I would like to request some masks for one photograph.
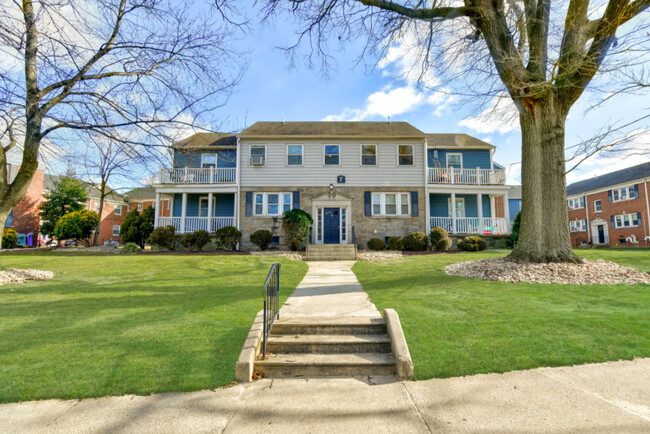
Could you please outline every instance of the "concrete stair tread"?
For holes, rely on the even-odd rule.
[[[344,334],[329,334],[307,335],[300,334],[296,335],[291,335],[271,335],[268,342],[270,343],[295,344],[305,345],[312,344],[330,344],[334,345],[339,344],[378,343],[386,343],[390,344],[390,337],[386,334],[358,334],[354,335]]]
[[[270,354],[269,359],[256,361],[255,365],[260,367],[269,366],[316,366],[320,367],[337,366],[392,366],[396,363],[392,353],[372,353],[326,354],[298,353],[296,354]]]
[[[365,317],[359,316],[357,317],[297,317],[283,318],[279,319],[274,322],[274,327],[278,325],[280,329],[284,325],[316,326],[343,325],[348,326],[385,325],[386,323],[383,317]]]

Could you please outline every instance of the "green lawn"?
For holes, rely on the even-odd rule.
[[[154,392],[199,390],[221,386],[233,381],[235,362],[255,315],[263,307],[262,285],[274,258],[255,256],[166,255],[162,256],[83,256],[67,253],[20,252],[0,256],[0,264],[5,267],[51,270],[56,273],[53,280],[0,286],[0,403],[49,398],[75,398],[127,394],[149,394]],[[306,272],[307,264],[281,259],[281,293],[284,301]]]
[[[399,314],[414,363],[416,378],[423,379],[515,370],[547,366],[559,366],[633,358],[637,356],[650,357],[650,285],[577,286],[573,285],[511,284],[445,275],[444,267],[450,263],[503,255],[506,251],[489,251],[482,253],[473,253],[412,256],[396,261],[371,263],[359,261],[353,269],[363,286],[379,309],[394,308]],[[603,258],[650,272],[650,249],[598,249],[578,252],[589,259]]]

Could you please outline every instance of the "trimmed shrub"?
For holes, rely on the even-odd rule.
[[[512,245],[513,247],[517,244],[520,230],[521,218],[521,212],[522,211],[518,212],[514,219],[511,231],[511,235]]]
[[[377,251],[381,251],[385,249],[385,243],[381,239],[375,238],[373,238],[368,241],[367,245],[370,250]]]
[[[439,227],[435,227],[431,229],[429,237],[430,237],[430,242],[433,247],[437,248],[438,244],[441,240],[449,237],[449,235],[447,231],[443,228]]]
[[[60,218],[54,229],[54,235],[60,240],[73,239],[78,241],[83,239],[88,246],[89,244],[89,239],[93,232],[96,228],[100,221],[100,216],[95,212],[86,209],[69,213]]]
[[[435,249],[442,252],[446,252],[450,250],[452,245],[452,241],[451,238],[447,237],[439,240],[438,240],[437,244],[434,245]]]
[[[469,236],[458,241],[458,249],[465,251],[481,251],[487,249],[487,242],[483,239],[477,236]]]
[[[8,249],[15,248],[17,244],[17,233],[14,229],[10,228],[4,228],[2,238],[2,249]]]
[[[232,250],[236,250],[236,245],[240,242],[242,237],[242,233],[233,226],[225,226],[216,231],[216,235],[217,243],[221,246]]]
[[[403,241],[401,237],[390,237],[388,240],[388,250],[393,250],[402,251],[403,249]]]
[[[210,239],[210,235],[207,231],[203,230],[198,230],[191,233],[184,234],[181,241],[182,245],[186,248],[190,250],[194,250],[201,251],[205,245],[209,243]]]
[[[257,230],[250,235],[250,241],[258,247],[262,251],[266,251],[273,239],[273,236],[271,232],[267,230]]]
[[[139,253],[141,249],[140,248],[136,243],[130,242],[126,244],[125,244],[121,251],[122,254],[135,254]]]
[[[422,232],[413,232],[406,235],[403,239],[403,246],[404,250],[409,251],[424,251],[428,250],[428,242],[429,240],[426,234]]]
[[[141,214],[136,210],[129,212],[121,226],[120,235],[123,242],[133,242],[144,248],[146,241],[153,232],[154,220],[154,211],[152,207],[147,207]]]
[[[171,225],[167,225],[169,226],[155,228],[149,238],[149,242],[151,245],[155,245],[163,249],[166,249],[172,251],[176,249],[176,240],[174,239],[175,231],[175,227]]]
[[[282,219],[282,227],[285,234],[285,238],[288,246],[292,251],[297,251],[301,246],[303,242],[308,236],[310,228],[313,223],[313,219],[310,214],[300,209],[296,208],[286,212]]]

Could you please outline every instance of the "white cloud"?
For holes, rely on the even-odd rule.
[[[503,134],[515,130],[519,128],[518,115],[518,111],[510,97],[505,94],[502,94],[494,98],[489,108],[476,116],[467,118],[460,121],[458,125],[466,127],[482,134],[488,134],[496,132]]]
[[[425,94],[419,91],[412,86],[408,85],[407,86],[375,92],[367,97],[365,107],[361,109],[346,108],[338,115],[329,115],[322,120],[327,121],[360,121],[368,118],[380,116],[384,117],[397,115],[409,112],[421,106],[425,101]]]

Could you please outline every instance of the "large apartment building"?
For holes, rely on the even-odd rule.
[[[260,228],[273,231],[275,243],[282,245],[281,217],[285,211],[300,207],[314,217],[310,242],[316,244],[358,244],[364,247],[370,238],[385,239],[415,231],[426,231],[435,226],[445,227],[452,234],[500,235],[510,233],[509,202],[504,169],[493,161],[495,146],[464,134],[426,134],[406,122],[257,122],[239,134],[205,133],[196,134],[174,145],[172,167],[160,169],[156,190],[156,203],[170,203],[170,213],[156,213],[156,226],[174,225],[178,234],[202,229],[212,232],[223,226],[234,225],[243,232],[242,248],[250,248],[249,235]]]
[[[593,245],[626,246],[650,246],[650,191],[650,162],[571,184],[567,188],[569,225],[572,245],[576,247]]]

